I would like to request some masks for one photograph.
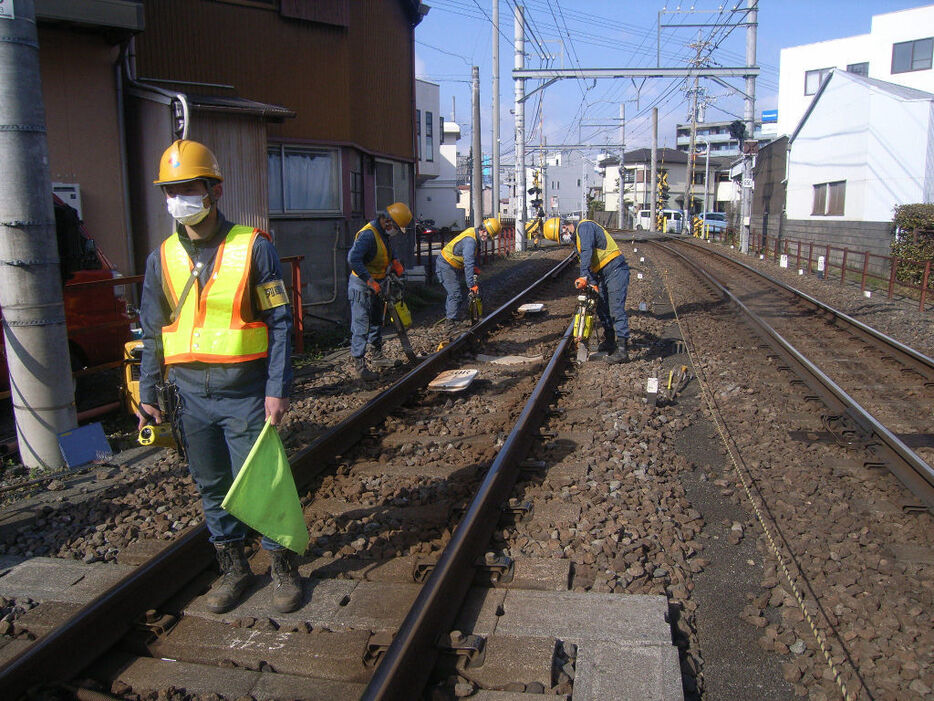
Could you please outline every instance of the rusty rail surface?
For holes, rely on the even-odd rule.
[[[213,563],[206,525],[199,525],[190,529],[150,560],[134,570],[71,616],[62,626],[52,631],[0,668],[0,688],[5,698],[20,698],[39,685],[64,682],[72,678],[117,642],[148,609],[158,608]],[[409,396],[427,384],[445,364],[474,339],[482,337],[503,320],[520,301],[542,284],[560,274],[576,257],[574,252],[538,280],[465,332],[459,338],[427,358],[410,372],[361,408],[316,439],[310,446],[292,456],[290,461],[298,490],[305,489],[335,456],[344,452],[357,442],[368,428],[376,424]]]

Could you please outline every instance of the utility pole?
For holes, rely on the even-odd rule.
[[[743,174],[741,208],[741,228],[740,249],[743,254],[748,253],[750,233],[752,194],[752,155],[745,152],[744,147],[743,162]],[[747,0],[748,11],[746,34],[746,67],[754,67],[756,62],[757,22],[757,0]],[[746,74],[745,82],[744,120],[746,124],[746,131],[750,139],[755,139],[755,74]]]
[[[619,175],[620,183],[619,192],[618,223],[617,228],[622,230],[624,223],[624,215],[625,201],[624,197],[625,189],[625,103],[620,103],[620,154]]]
[[[527,217],[526,206],[525,139],[525,78],[515,78],[515,153],[516,193],[519,197],[516,215],[515,232],[515,247],[518,252],[526,250],[525,227]],[[514,18],[514,70],[524,70],[524,24],[523,7],[517,3],[515,7]]]
[[[499,0],[492,0],[492,30],[493,34],[492,63],[492,89],[493,93],[492,100],[492,145],[493,149],[492,162],[492,216],[499,219],[500,179],[500,118],[499,47]]]
[[[699,76],[695,73],[692,94],[692,105],[690,117],[690,134],[685,183],[684,200],[684,217],[682,227],[691,227],[691,215],[693,208],[693,187],[697,125],[699,82]],[[701,52],[705,45],[698,36],[698,41],[690,46],[696,50],[696,54],[693,64],[695,68],[699,68]]]
[[[472,135],[472,150],[473,154],[472,169],[472,201],[473,209],[472,226],[477,227],[482,223],[483,215],[483,197],[482,164],[480,109],[480,89],[479,70],[478,66],[472,66],[472,104],[473,112]]]
[[[3,310],[3,331],[20,456],[25,467],[56,469],[65,464],[56,435],[77,427],[66,327],[52,200],[45,118],[39,68],[39,51],[33,2],[28,0],[9,5],[9,14],[0,15],[0,135],[0,257],[0,304]]]
[[[657,189],[658,185],[657,180],[658,175],[657,170],[658,166],[657,161],[658,139],[658,108],[654,107],[652,113],[652,137],[651,160],[651,231],[657,231],[657,225],[658,193]]]

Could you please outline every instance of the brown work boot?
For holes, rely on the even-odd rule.
[[[357,358],[353,356],[352,360],[353,366],[353,372],[356,378],[361,380],[368,381],[376,379],[377,375],[372,371],[369,368],[364,357]]]
[[[243,593],[250,584],[252,577],[242,541],[230,541],[214,544],[222,576],[205,596],[205,602],[208,609],[215,613],[224,613],[238,604]]]
[[[272,560],[271,572],[273,584],[273,606],[279,613],[288,613],[294,611],[300,607],[303,593],[302,584],[298,571],[294,553],[286,549],[279,549],[270,552]]]

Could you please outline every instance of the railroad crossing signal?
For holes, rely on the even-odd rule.
[[[534,196],[530,203],[533,209],[537,212],[542,208],[543,202],[541,197],[542,193],[542,189],[540,185],[540,175],[539,171],[535,171],[533,175],[533,186],[528,190],[528,194]]]
[[[658,199],[662,204],[666,204],[669,198],[668,171],[659,171],[657,179]]]

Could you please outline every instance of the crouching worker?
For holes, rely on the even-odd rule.
[[[604,339],[598,347],[598,351],[607,353],[605,360],[610,363],[628,362],[629,326],[625,307],[630,271],[625,258],[614,240],[603,227],[591,220],[581,220],[577,226],[570,222],[565,225],[565,230],[574,237],[580,260],[580,275],[575,282],[575,286],[579,291],[592,284],[598,288],[599,296],[597,311],[604,333]],[[543,227],[545,239],[559,241],[562,234],[562,222],[558,217],[547,219]]]
[[[164,152],[155,184],[161,187],[176,228],[147,259],[140,307],[143,347],[140,382],[140,429],[149,422],[161,423],[165,418],[158,407],[157,388],[165,373],[179,394],[177,417],[191,475],[201,495],[205,520],[223,575],[205,596],[208,609],[219,614],[236,606],[252,579],[244,545],[250,529],[220,506],[267,420],[277,425],[288,410],[291,381],[292,315],[276,250],[264,231],[227,221],[218,208],[223,179],[213,152],[198,142],[179,139]],[[264,536],[261,547],[271,551],[274,607],[284,613],[301,606],[302,589],[294,554]]]
[[[380,284],[390,270],[401,277],[405,270],[395,255],[389,240],[406,228],[413,218],[408,205],[398,202],[390,205],[357,233],[347,258],[351,271],[348,283],[348,298],[351,309],[351,356],[353,373],[358,379],[373,380],[377,375],[367,367],[365,356],[368,343],[371,349],[371,358],[377,367],[392,364],[383,355],[382,327],[384,310]]]
[[[472,227],[464,230],[445,245],[436,260],[437,278],[444,288],[447,294],[445,306],[445,333],[451,333],[456,329],[463,304],[464,296],[457,278],[460,272],[463,276],[466,290],[475,294],[479,292],[479,281],[480,269],[476,266],[478,242],[501,235],[502,225],[498,219],[488,217],[479,228]]]

